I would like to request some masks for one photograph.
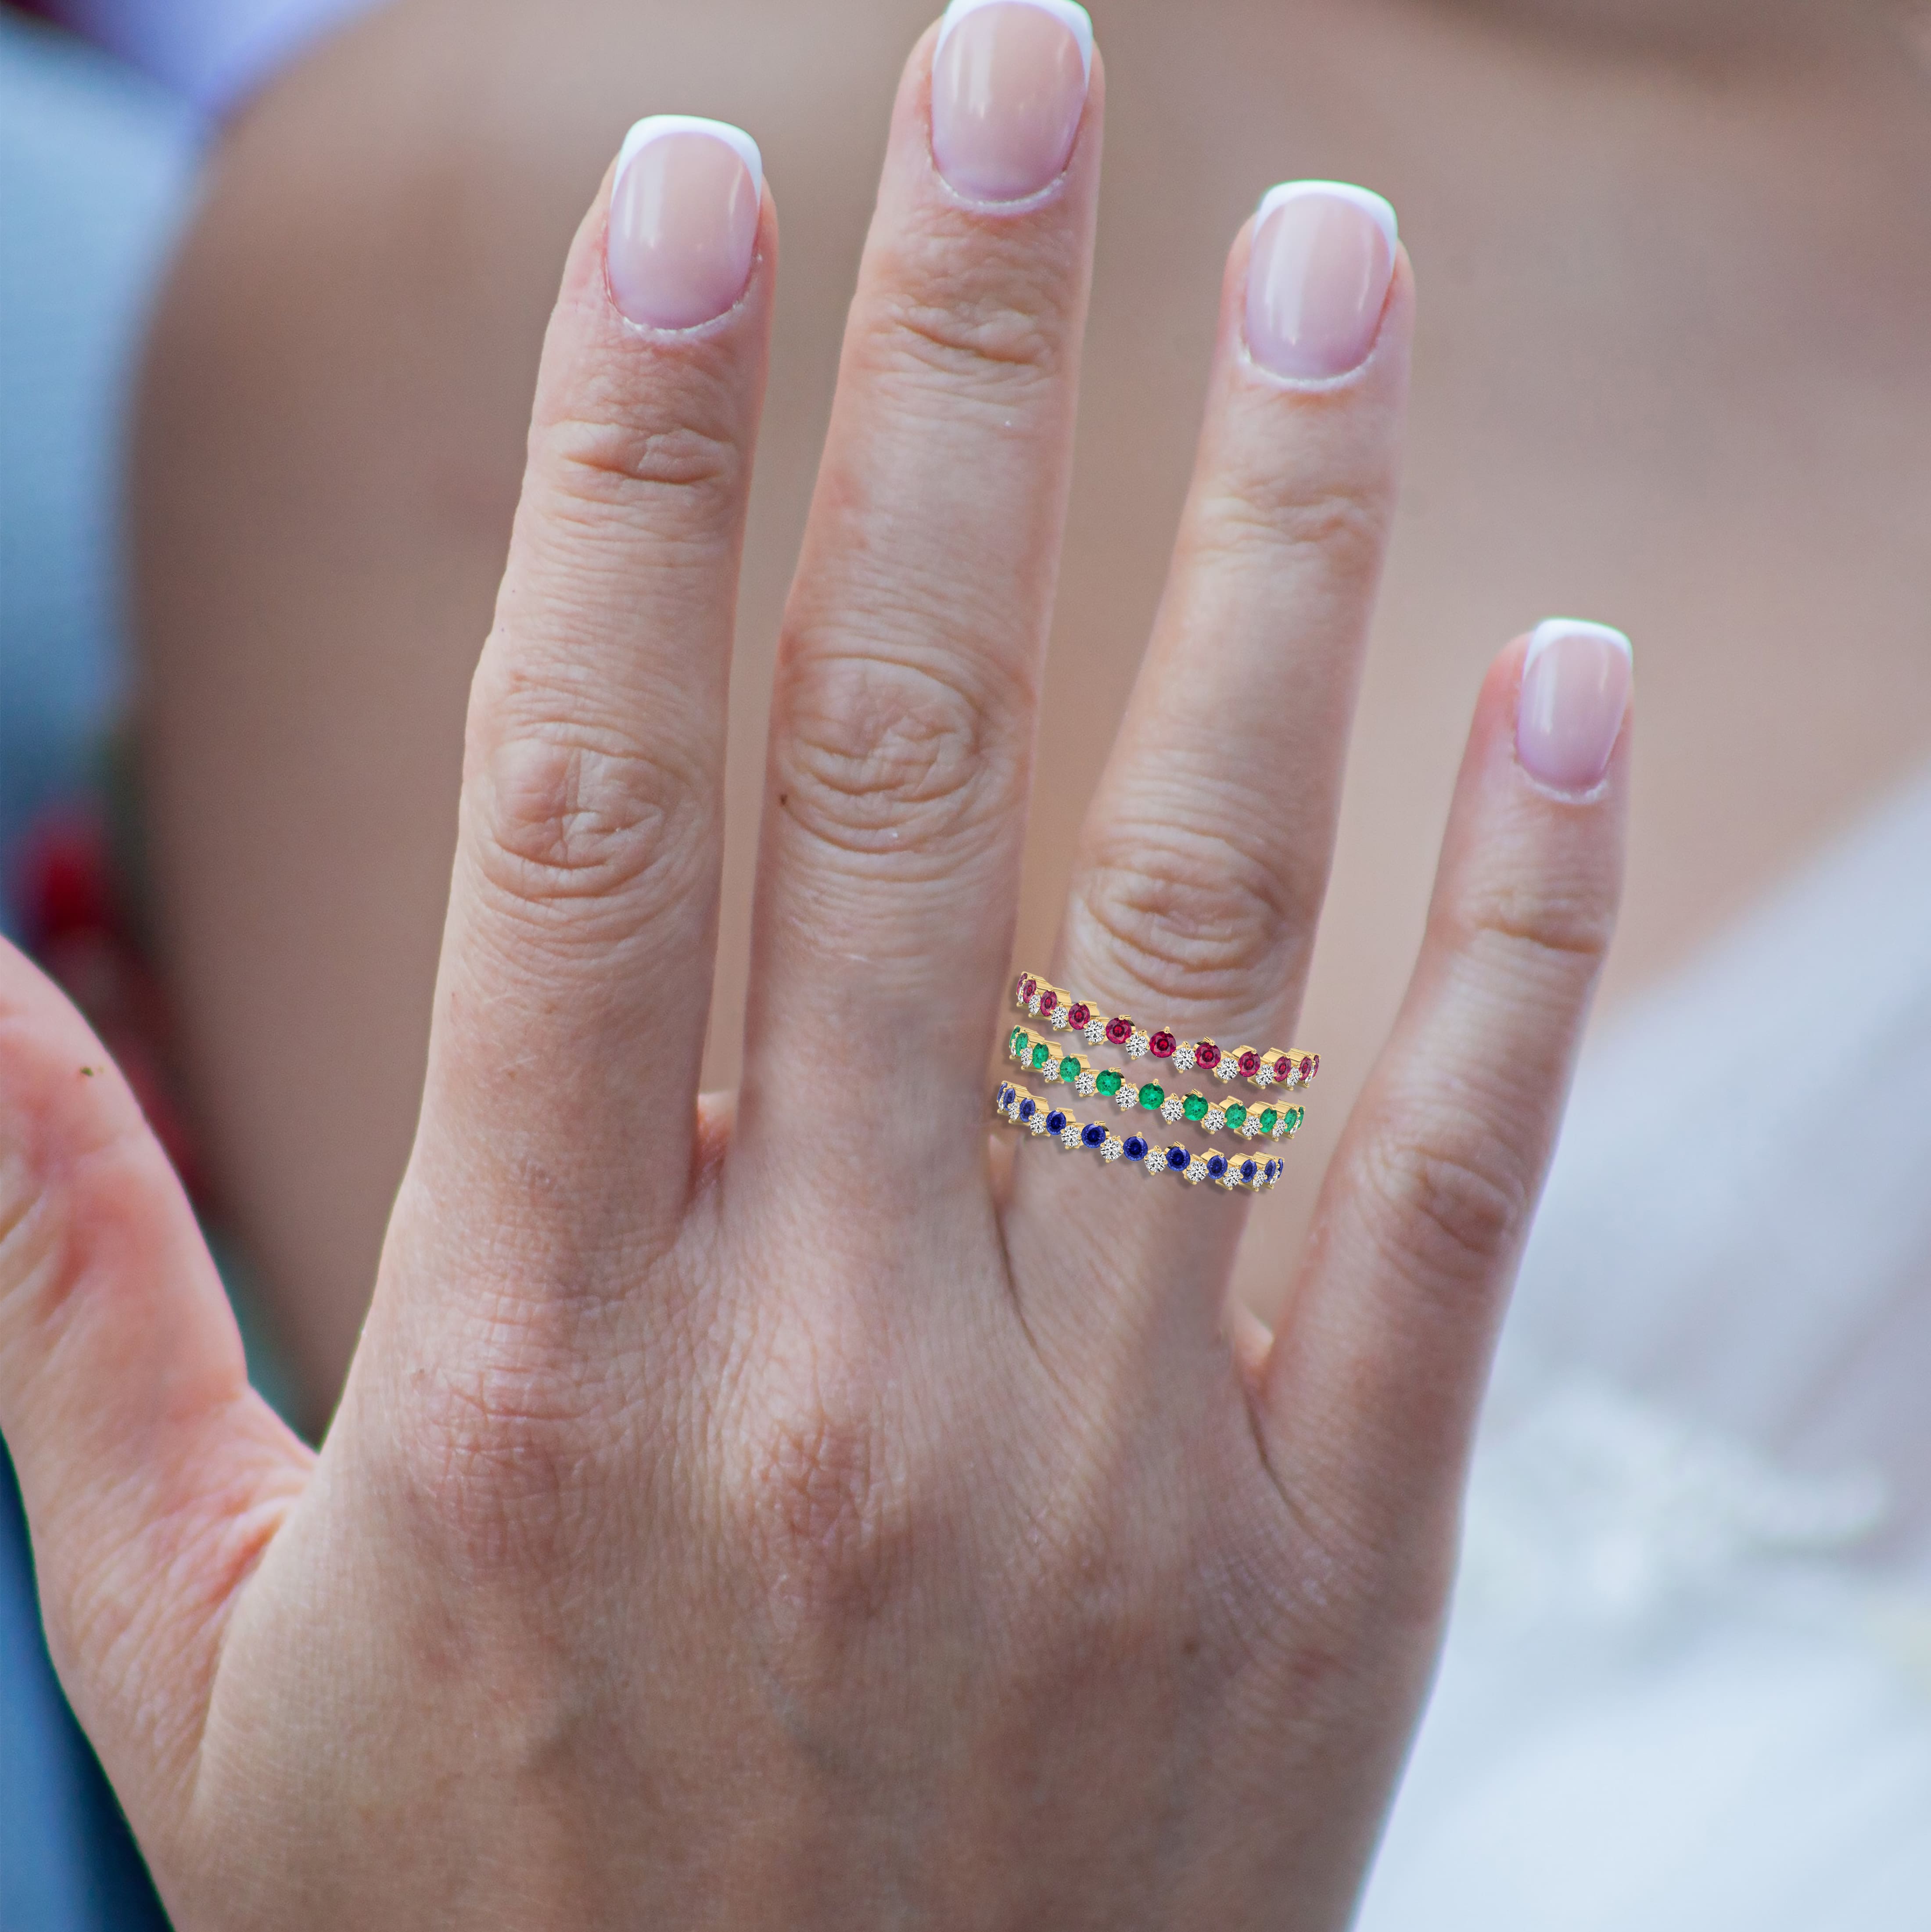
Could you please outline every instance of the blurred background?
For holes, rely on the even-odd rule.
[[[1251,1226],[1240,1288],[1264,1314],[1278,1305],[1322,1166],[1403,988],[1477,681],[1500,643],[1549,614],[1612,621],[1636,637],[1641,692],[1632,885],[1591,1053],[1507,1346],[1471,1510],[1469,1564],[1441,1690],[1367,1908],[1369,1926],[1918,1928],[1931,1892],[1931,13],[1879,0],[1102,0],[1109,147],[1072,524],[1047,692],[1018,961],[1048,960],[1076,830],[1138,662],[1188,475],[1226,245],[1265,186],[1299,175],[1362,181],[1396,204],[1423,297],[1408,480],[1363,693],[1329,910],[1297,1040],[1322,1051],[1323,1076],[1285,1186]],[[784,224],[780,302],[734,670],[730,860],[708,1079],[734,1082],[767,680],[896,77],[927,1],[52,0],[0,16],[0,919],[79,999],[139,1084],[217,1240],[262,1385],[312,1435],[324,1428],[358,1330],[412,1121],[454,823],[465,693],[502,566],[539,340],[568,238],[630,121],[657,110],[721,116],[757,136]],[[0,1929],[142,1924],[139,1870],[44,1666],[17,1521],[1,1544]]]

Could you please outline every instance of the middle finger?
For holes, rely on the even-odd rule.
[[[1039,673],[1051,613],[1065,507],[1099,170],[1100,86],[1085,14],[1063,0],[956,4],[913,54],[898,100],[879,200],[845,338],[837,398],[780,650],[763,826],[745,1060],[733,1164],[833,1186],[849,1208],[884,1204],[915,1169],[928,1199],[984,1172],[982,1079],[1013,921]]]

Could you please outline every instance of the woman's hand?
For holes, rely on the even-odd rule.
[[[55,1656],[181,1925],[1338,1926],[1347,1918],[1429,1674],[1472,1414],[1614,913],[1626,772],[1627,654],[1584,632],[1504,650],[1480,696],[1422,957],[1397,1030],[1348,1130],[1276,1336],[1225,1306],[1239,1202],[1034,1144],[988,1159],[989,1053],[1010,1025],[1009,946],[1036,712],[1066,490],[1099,161],[1102,87],[1058,8],[994,5],[922,42],[901,92],[775,692],[744,1088],[733,1104],[697,1098],[715,926],[727,658],[775,262],[775,215],[729,146],[694,134],[648,148],[578,235],[545,352],[513,552],[474,689],[457,863],[421,1126],[360,1354],[326,1446],[310,1456],[250,1394],[220,1288],[172,1173],[78,1018],[15,956],[0,968],[0,1417],[21,1472]],[[1153,645],[1090,824],[1054,974],[1111,1007],[1221,1038],[1284,1042],[1301,993],[1329,861],[1349,715],[1393,496],[1413,304],[1408,265],[1362,202],[1314,196],[1234,246],[1198,469]]]

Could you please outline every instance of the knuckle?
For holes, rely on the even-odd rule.
[[[1116,824],[1090,849],[1075,881],[1071,906],[1073,934],[1081,950],[1110,958],[1153,996],[1173,1003],[1249,1003],[1258,985],[1271,988],[1282,983],[1306,944],[1318,903],[1319,884],[1273,862],[1270,856],[1234,830],[1241,808],[1230,799],[1227,829],[1194,829],[1171,818]]]
[[[1373,578],[1386,544],[1389,504],[1386,485],[1378,479],[1342,480],[1315,484],[1294,470],[1258,467],[1237,470],[1220,480],[1195,525],[1196,544],[1211,554],[1285,552],[1319,558],[1324,572],[1347,580]]]
[[[1445,1101],[1432,1109],[1434,1117],[1372,1136],[1364,1150],[1362,1169],[1378,1210],[1372,1220],[1385,1253],[1411,1276],[1450,1284],[1485,1284],[1513,1252],[1533,1212],[1534,1179],[1515,1153],[1468,1111]]]
[[[940,377],[950,392],[985,390],[1009,399],[1015,387],[1029,388],[1055,374],[1063,360],[1061,320],[1045,278],[1001,277],[995,285],[981,275],[947,272],[942,256],[905,278],[880,304],[864,340],[865,356],[875,368]]]
[[[566,520],[574,512],[591,513],[601,523],[613,512],[646,513],[669,534],[681,517],[708,529],[738,494],[743,475],[742,455],[732,436],[692,421],[614,406],[603,414],[576,413],[548,420],[535,432],[532,454],[532,472],[542,480],[547,510]]]
[[[1497,879],[1472,892],[1452,913],[1455,934],[1468,952],[1489,951],[1501,956],[1498,963],[1516,972],[1592,972],[1607,955],[1615,927],[1614,901],[1585,876],[1567,880],[1545,878],[1534,880],[1519,875]]]
[[[539,1360],[519,1359],[515,1348],[500,1338],[424,1378],[397,1440],[405,1493],[451,1565],[466,1580],[481,1582],[547,1564],[572,1548],[588,1526],[591,1472],[598,1457],[594,1393],[585,1378],[571,1376]]]
[[[734,1419],[726,1462],[725,1504],[739,1546],[747,1547],[763,1586],[802,1636],[826,1636],[877,1618],[893,1598],[906,1570],[912,1534],[911,1486],[899,1444],[850,1389],[834,1389],[814,1376],[778,1378]]]
[[[499,731],[474,760],[465,792],[465,815],[474,828],[480,866],[487,884],[511,905],[545,908],[572,901],[676,898],[706,874],[712,815],[706,777],[666,746],[599,742],[585,726],[553,721],[519,722]]]
[[[961,838],[994,826],[1019,782],[1010,740],[983,694],[937,668],[849,652],[799,651],[793,658],[783,698],[788,726],[781,746],[779,808],[825,844],[859,856],[916,855],[942,842],[952,862]]]

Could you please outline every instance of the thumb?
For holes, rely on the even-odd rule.
[[[29,1522],[49,1645],[67,1692],[140,1832],[158,1828],[187,1792],[227,1609],[305,1480],[310,1455],[247,1387],[240,1340],[215,1271],[179,1183],[126,1084],[78,1012],[19,953],[0,942],[0,1426],[16,1465]]]

